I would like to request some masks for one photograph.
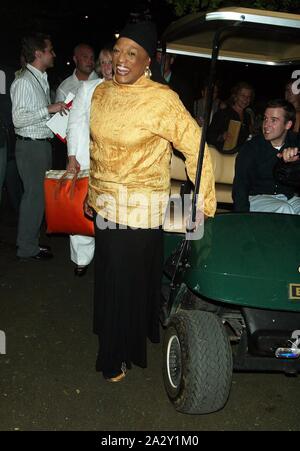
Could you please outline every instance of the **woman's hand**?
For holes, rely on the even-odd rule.
[[[192,219],[190,215],[185,221],[186,223],[186,239],[197,240],[197,239],[201,239],[203,237],[204,229],[204,222],[206,218],[206,217],[203,211],[197,208],[195,222],[192,222]]]
[[[84,211],[85,215],[92,219],[93,219],[93,209],[89,206],[88,201],[88,194],[87,194],[84,201],[83,206]]]
[[[202,127],[203,127],[204,123],[204,118],[202,117],[197,117],[196,120],[199,126]]]

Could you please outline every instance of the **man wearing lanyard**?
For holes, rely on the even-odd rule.
[[[52,151],[50,140],[53,136],[46,123],[52,113],[60,112],[62,114],[68,109],[62,101],[51,105],[50,100],[50,92],[46,70],[53,66],[55,55],[49,35],[36,34],[23,39],[22,46],[22,54],[27,64],[21,74],[13,83],[11,87],[12,113],[16,136],[16,159],[18,168],[24,187],[24,191],[20,207],[17,240],[17,256],[22,259],[46,260],[54,256],[48,248],[39,246],[39,233],[44,213],[44,194],[43,185],[45,172],[51,168],[52,160]]]

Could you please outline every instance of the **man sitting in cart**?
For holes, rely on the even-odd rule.
[[[262,133],[243,145],[236,159],[235,174],[233,185],[233,194],[234,210],[240,212],[269,212],[289,214],[300,214],[300,197],[296,196],[294,187],[280,184],[274,179],[273,170],[278,158],[285,149],[293,149],[295,153],[300,147],[300,139],[299,135],[292,132],[296,117],[296,112],[294,106],[288,101],[281,99],[277,99],[268,102],[264,115],[262,127]]]

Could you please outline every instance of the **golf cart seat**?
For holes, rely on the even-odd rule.
[[[215,178],[216,186],[215,184],[217,201],[218,203],[231,204],[233,203],[232,196],[232,186],[234,177],[235,169],[235,160],[238,153],[232,154],[223,154],[219,152],[215,147],[209,146],[213,167]]]
[[[215,179],[215,183],[217,203],[222,204],[222,209],[218,209],[219,212],[224,211],[224,204],[232,204],[232,187],[234,175],[236,154],[230,155],[222,154],[213,147],[212,146],[208,146],[211,156]],[[172,154],[171,165],[171,199],[177,199],[189,191],[189,182],[187,176],[184,158],[177,152]],[[164,226],[164,230],[168,232],[185,233],[186,229],[185,228],[186,220],[180,215],[174,215],[174,207],[172,203],[170,210],[166,216]]]
[[[212,146],[208,146],[211,156],[215,178],[216,197],[218,203],[227,204],[233,204],[232,195],[232,187],[234,175],[236,154],[222,154]],[[179,153],[173,154],[171,161],[171,195],[179,195],[184,189],[184,185],[187,181],[187,177],[184,160]]]

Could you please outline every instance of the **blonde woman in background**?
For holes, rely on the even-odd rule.
[[[106,80],[111,80],[113,75],[112,68],[112,49],[108,47],[104,47],[100,52],[98,58],[96,62],[95,70],[99,76],[100,78],[104,78]]]

